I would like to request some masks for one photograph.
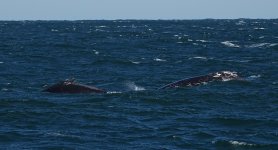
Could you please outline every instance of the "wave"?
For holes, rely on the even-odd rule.
[[[107,94],[120,94],[124,92],[116,91],[108,91]]]
[[[1,91],[8,91],[10,90],[6,88],[2,88]]]
[[[140,64],[142,62],[136,61],[132,61],[130,60],[131,63],[136,64]]]
[[[254,147],[258,145],[256,144],[254,144],[240,141],[232,140],[226,141],[228,140],[221,140],[217,141],[212,141],[213,144],[224,146],[228,146],[243,147]]]
[[[229,141],[230,144],[238,146],[255,146],[255,144],[251,144],[246,142],[232,141]]]
[[[255,43],[257,44],[252,44],[248,46],[245,47],[249,48],[266,48],[273,47],[278,45],[278,43]]]
[[[78,139],[82,137],[74,135],[60,133],[58,132],[50,132],[48,133],[44,134],[48,136],[59,137],[72,138],[78,138]]]
[[[246,22],[242,20],[239,21],[234,24],[238,25],[242,25],[246,24]]]
[[[51,29],[51,32],[59,32],[59,30],[57,29]]]
[[[267,28],[263,28],[255,27],[254,30],[265,30]]]
[[[194,56],[196,57],[191,57],[187,59],[190,60],[195,59],[204,60],[208,60],[208,58],[207,57],[199,56]]]
[[[222,139],[224,140],[220,140],[212,141],[212,144],[216,145],[216,147],[226,149],[247,149],[245,148],[250,149],[275,149],[277,148],[277,144],[271,143],[252,143],[244,141],[234,140],[228,140]]]
[[[232,41],[225,41],[220,43],[228,47],[240,48],[240,46],[231,42]]]
[[[252,75],[248,77],[246,77],[246,80],[249,81],[255,80],[261,77],[261,75],[259,74],[257,75]]]
[[[210,41],[202,40],[195,40],[199,42],[206,43]]]
[[[99,53],[97,50],[93,50],[93,51],[95,54],[96,55],[100,54]]]
[[[155,58],[154,61],[162,62],[166,62],[167,60],[162,59],[158,58]]]

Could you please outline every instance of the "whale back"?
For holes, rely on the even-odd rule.
[[[230,80],[237,79],[239,78],[236,72],[226,71],[221,71],[219,72],[211,73],[207,75],[198,76],[196,77],[188,78],[173,82],[164,86],[160,87],[159,89],[175,88],[180,87],[192,86],[196,86],[202,84],[213,81],[226,81]]]
[[[66,80],[59,83],[53,85],[44,90],[45,92],[58,93],[106,93],[106,91],[102,89],[97,88],[92,86],[82,85],[84,84],[75,83],[74,81],[70,81]]]

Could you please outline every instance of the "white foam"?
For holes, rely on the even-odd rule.
[[[105,32],[105,30],[97,29],[94,30],[97,32]]]
[[[93,50],[96,56],[97,55],[100,53],[96,50]]]
[[[2,88],[1,91],[8,91],[8,89],[6,88]]]
[[[246,24],[246,22],[242,20],[239,21],[235,24],[238,25],[242,25]]]
[[[225,41],[220,43],[223,44],[228,47],[230,47],[239,48],[240,46],[231,42],[232,41]]]
[[[209,41],[203,40],[195,40],[203,43],[205,43]]]
[[[208,58],[205,57],[197,56],[192,58],[205,60]]]
[[[101,26],[94,26],[97,28],[106,28],[108,27],[103,25]]]
[[[258,30],[265,30],[267,28],[260,28],[256,27],[253,29]]]
[[[117,91],[108,91],[107,94],[118,94],[123,92]]]
[[[140,64],[140,62],[135,61],[131,61],[131,63],[136,64]]]
[[[277,45],[278,45],[278,43],[255,43],[257,44],[253,44],[246,47],[251,48],[256,48],[269,47],[273,47]]]
[[[247,80],[253,80],[261,77],[261,75],[252,75],[248,77],[247,76]]]
[[[197,43],[193,43],[193,45],[197,45],[196,46],[200,44]]]
[[[229,141],[230,144],[237,146],[255,146],[255,144],[246,143],[246,142],[233,141]]]
[[[52,32],[58,32],[60,30],[55,29],[51,29]]]
[[[269,47],[273,47],[278,45],[278,43],[273,43],[269,45]]]
[[[5,62],[0,62],[0,64],[3,64]]]
[[[127,82],[126,85],[130,90],[135,91],[141,91],[145,90],[145,88],[137,85],[133,82]]]
[[[246,63],[252,61],[250,60],[228,60],[226,61],[233,62]]]
[[[160,62],[166,62],[166,60],[158,58],[156,58],[153,60]]]
[[[81,138],[79,136],[71,135],[59,133],[54,132],[52,133],[46,133],[46,135],[57,137],[64,137],[77,138]]]

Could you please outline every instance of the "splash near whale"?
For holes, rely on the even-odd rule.
[[[163,86],[158,89],[161,89],[176,88],[180,87],[195,86],[203,84],[208,82],[217,81],[226,81],[239,79],[238,80],[242,79],[238,76],[237,72],[225,71],[218,71],[220,72],[211,73],[207,75],[198,76],[196,77],[188,78],[173,82],[169,84]]]
[[[95,87],[82,84],[78,83],[73,80],[64,80],[66,81],[62,81],[49,87],[42,91],[45,91],[43,92],[58,93],[90,93],[107,93],[107,91],[102,89],[97,88]]]

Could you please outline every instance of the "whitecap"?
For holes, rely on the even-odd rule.
[[[215,28],[209,27],[200,27],[203,29],[208,29],[213,30]]]
[[[256,27],[253,29],[258,30],[265,30],[267,28],[260,28]]]
[[[123,92],[117,91],[108,91],[107,94],[119,94]]]
[[[233,60],[228,60],[226,61],[232,62],[245,63],[252,61],[250,60],[235,60],[231,59]]]
[[[237,146],[255,146],[255,144],[246,143],[246,142],[233,141],[229,141],[230,144]]]
[[[5,62],[0,62],[0,64],[3,64]]]
[[[2,88],[1,91],[8,91],[8,89],[6,88]]]
[[[71,135],[59,133],[54,132],[52,133],[46,133],[46,135],[57,137],[64,137],[77,138],[81,138],[79,136]]]
[[[252,75],[248,77],[247,76],[247,80],[254,80],[261,77],[261,75],[257,74],[259,75]]]
[[[273,47],[278,45],[278,43],[273,43],[269,45],[269,47]]]
[[[105,32],[105,30],[97,29],[94,30],[97,32]]]
[[[100,53],[96,50],[93,50],[96,56],[97,55]]]
[[[55,29],[51,29],[52,32],[58,32],[60,30]]]
[[[238,25],[242,25],[246,24],[246,22],[242,20],[239,21],[234,24]]]
[[[135,61],[131,61],[131,63],[136,64],[140,64],[142,62]]]
[[[145,90],[145,88],[137,85],[133,82],[126,82],[126,84],[125,84],[130,90],[135,91],[141,91]]]
[[[260,78],[262,76],[260,75],[251,75],[250,78]]]
[[[94,26],[97,28],[106,28],[108,27],[103,25],[101,26]]]
[[[167,60],[156,58],[153,60],[160,62],[165,62]]]
[[[209,41],[203,40],[195,40],[200,42],[204,43]]]
[[[196,46],[200,44],[197,43],[193,43],[193,45],[197,45]]]
[[[205,60],[208,58],[205,57],[197,56],[192,58]]]
[[[269,47],[273,47],[277,45],[278,45],[278,43],[255,43],[257,44],[253,44],[246,47],[251,48],[258,48]]]
[[[220,43],[223,44],[228,47],[230,47],[239,48],[240,46],[231,42],[232,41],[225,41]]]

